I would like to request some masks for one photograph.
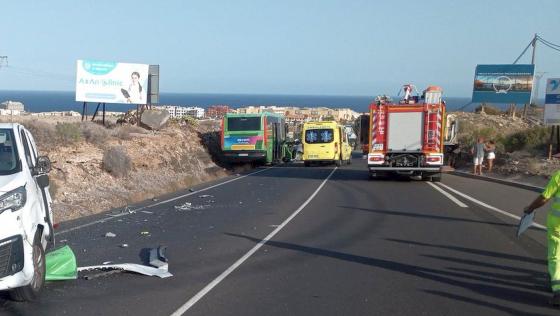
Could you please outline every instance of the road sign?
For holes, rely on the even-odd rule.
[[[560,125],[560,78],[548,78],[547,83],[545,102],[544,121],[546,125]]]

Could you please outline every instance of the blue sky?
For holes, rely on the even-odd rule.
[[[161,66],[161,89],[166,92],[213,93],[363,95],[394,94],[404,82],[413,82],[420,88],[432,84],[441,85],[448,96],[470,96],[475,65],[479,63],[512,63],[536,32],[549,41],[560,44],[560,4],[557,0],[525,1],[362,1],[356,0],[206,1],[94,1],[80,0],[19,1],[3,0],[0,24],[0,55],[8,55],[10,67],[0,69],[0,90],[73,90],[76,59],[92,59],[157,64]],[[541,45],[537,49],[537,71],[547,71],[546,76],[560,76],[560,53]],[[529,53],[521,62],[530,62]]]

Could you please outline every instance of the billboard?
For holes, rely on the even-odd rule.
[[[472,102],[477,103],[487,102],[490,103],[509,103],[524,104],[530,102],[533,83],[534,69],[534,65],[528,64],[506,64],[502,65],[477,65],[474,80]]]
[[[560,125],[560,78],[551,78],[547,80],[545,103],[544,119],[545,125]]]
[[[77,66],[76,89],[76,101],[83,102],[115,103],[134,104],[147,104],[148,76],[149,65],[145,64],[136,64],[89,60],[77,60]]]

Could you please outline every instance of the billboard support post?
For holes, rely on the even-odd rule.
[[[83,102],[82,116],[81,120],[84,121],[84,119],[87,120],[87,102]]]
[[[105,126],[106,107],[106,103],[98,103],[95,111],[92,117],[91,121],[93,122],[95,119],[99,111],[100,106],[102,106],[102,124]]]

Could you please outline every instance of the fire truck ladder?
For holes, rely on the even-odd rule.
[[[438,132],[440,129],[441,108],[438,107],[437,109],[427,109],[427,119],[426,124],[427,128],[426,139],[426,143],[430,149],[439,149],[439,139]]]

